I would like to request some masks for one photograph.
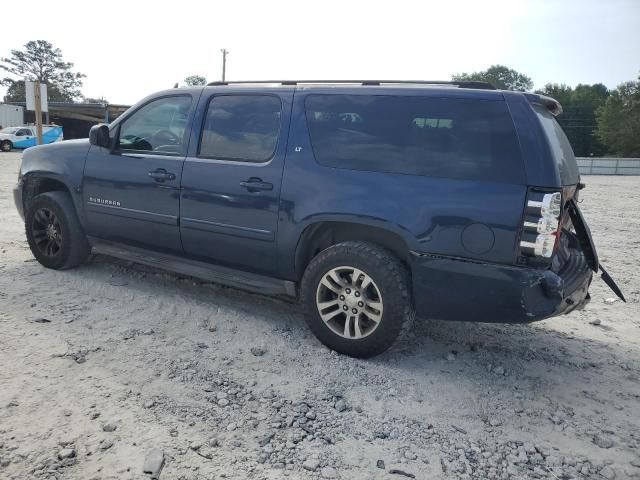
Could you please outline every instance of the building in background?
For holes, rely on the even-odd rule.
[[[43,118],[43,122],[47,124],[53,124],[62,126],[64,130],[64,139],[87,138],[91,127],[99,123],[109,123],[114,120],[128,109],[128,105],[92,103],[78,103],[48,102],[48,118]],[[26,125],[35,123],[35,113],[32,111],[24,111],[22,125]],[[20,108],[24,110],[25,102],[15,102],[6,106],[14,108]]]
[[[0,103],[0,128],[3,128],[16,126],[20,126],[24,125],[24,109],[22,106]]]

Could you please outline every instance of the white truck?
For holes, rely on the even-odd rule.
[[[37,145],[36,130],[36,126],[17,126],[15,127],[7,127],[0,130],[0,151],[4,152],[8,152],[15,148],[20,149],[24,149]],[[43,144],[47,144],[57,142],[63,140],[63,127],[56,125],[43,125]]]

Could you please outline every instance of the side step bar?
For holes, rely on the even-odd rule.
[[[93,253],[101,254],[185,275],[191,276],[216,283],[267,295],[283,295],[296,298],[296,286],[294,282],[242,271],[230,268],[189,259],[164,253],[152,252],[139,248],[98,239],[90,236],[89,241],[92,246]]]

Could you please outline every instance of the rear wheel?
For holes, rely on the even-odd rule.
[[[11,151],[13,147],[12,143],[8,140],[6,140],[0,143],[0,150],[4,152],[9,152]]]
[[[356,357],[369,357],[380,354],[389,348],[404,329],[408,328],[413,316],[413,312],[409,290],[409,277],[405,267],[393,254],[378,246],[364,242],[354,241],[334,245],[321,252],[311,261],[304,274],[301,285],[301,295],[307,321],[314,334],[327,346],[341,353]]]
[[[55,269],[67,269],[77,266],[85,260],[90,252],[90,247],[77,217],[73,203],[67,193],[57,191],[40,194],[33,198],[28,209],[25,219],[26,236],[31,250],[35,258],[45,267]]]

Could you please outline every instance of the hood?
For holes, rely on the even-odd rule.
[[[82,152],[85,156],[90,146],[88,139],[77,139],[75,140],[69,140],[42,145],[33,146],[24,151],[23,158],[32,157],[38,158],[42,156],[50,156],[55,157],[64,155],[68,153],[73,156],[75,153]]]
[[[71,191],[82,184],[82,176],[84,165],[90,145],[88,139],[57,142],[45,145],[35,146],[24,150],[22,154],[21,176],[33,174],[40,176],[46,176],[60,181],[66,184]]]

